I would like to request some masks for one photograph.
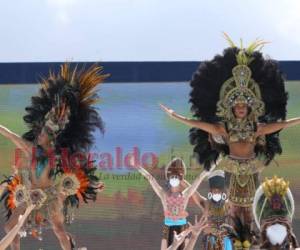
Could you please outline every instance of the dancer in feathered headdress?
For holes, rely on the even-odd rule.
[[[271,179],[266,179],[257,190],[255,195],[253,207],[253,212],[257,226],[260,230],[261,236],[261,244],[260,249],[272,249],[276,250],[285,249],[298,249],[299,245],[295,235],[293,231],[292,224],[295,209],[293,196],[289,188],[289,183],[281,178],[275,176]]]
[[[218,55],[212,60],[201,63],[191,82],[192,90],[190,94],[191,109],[196,119],[190,119],[177,114],[172,110],[162,105],[162,109],[171,117],[194,128],[190,129],[190,140],[199,161],[207,169],[216,162],[220,154],[226,158],[220,164],[225,170],[228,186],[228,197],[231,204],[231,214],[247,228],[253,220],[251,208],[255,191],[258,185],[258,176],[264,165],[269,164],[276,154],[282,151],[279,139],[279,130],[300,124],[300,118],[285,120],[286,114],[287,93],[285,91],[283,78],[276,61],[269,59],[265,59],[259,51],[266,42],[257,40],[244,49],[242,43],[240,48],[235,45],[226,34],[231,47],[224,50],[223,55]],[[249,248],[250,235],[241,245],[245,249]],[[263,161],[258,161],[259,157]]]
[[[26,107],[27,114],[23,117],[30,130],[21,137],[15,134],[4,127],[0,125],[0,133],[14,143],[24,154],[21,164],[17,168],[15,174],[6,180],[6,190],[2,196],[8,212],[7,216],[9,220],[6,226],[7,232],[16,224],[19,216],[28,204],[34,203],[35,207],[23,229],[21,235],[25,236],[29,234],[42,240],[41,232],[44,227],[51,226],[60,242],[62,249],[72,249],[74,244],[70,236],[65,232],[63,223],[72,221],[72,214],[70,208],[79,206],[80,198],[85,202],[96,199],[97,192],[102,189],[103,185],[95,174],[95,168],[89,163],[86,155],[93,142],[92,132],[97,128],[104,132],[103,123],[94,105],[98,100],[97,87],[108,76],[102,74],[102,68],[95,65],[86,70],[71,69],[69,64],[64,64],[57,75],[51,72],[48,78],[43,79],[38,95],[32,97],[30,106]],[[19,237],[17,237],[12,244],[12,249],[20,249]],[[74,155],[79,156],[74,159]]]

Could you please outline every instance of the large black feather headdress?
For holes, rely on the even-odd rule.
[[[92,132],[95,128],[99,128],[103,133],[104,129],[104,125],[102,120],[94,105],[99,99],[97,93],[97,87],[108,75],[102,74],[102,67],[95,65],[86,70],[84,69],[78,70],[76,66],[72,71],[69,64],[62,65],[58,74],[50,73],[49,77],[42,79],[41,86],[38,95],[32,97],[31,101],[31,105],[25,108],[27,113],[24,117],[25,123],[29,126],[30,130],[23,135],[23,138],[31,142],[35,142],[42,129],[46,127],[52,131],[55,135],[55,147],[58,151],[61,148],[67,148],[70,152],[83,151],[87,150],[91,145],[93,140],[92,136]],[[58,121],[58,116],[64,116],[61,123]]]
[[[277,121],[286,118],[287,93],[285,90],[283,76],[276,61],[264,58],[261,52],[257,51],[255,45],[263,45],[260,39],[249,46],[247,49],[239,48],[230,41],[231,47],[224,50],[222,55],[216,55],[212,60],[202,62],[197,70],[194,74],[190,83],[191,89],[190,96],[191,110],[195,118],[205,122],[216,123],[223,121],[221,117],[216,115],[217,111],[217,104],[220,98],[220,92],[224,83],[233,76],[232,69],[239,64],[243,63],[243,60],[248,57],[252,59],[247,61],[247,67],[251,70],[252,78],[258,85],[261,95],[262,102],[264,103],[264,114],[258,117],[258,121],[265,123]],[[227,145],[213,141],[211,137],[208,133],[193,127],[190,131],[190,141],[194,148],[194,152],[200,164],[204,164],[205,169],[209,169],[211,165],[215,163],[220,153],[228,154],[229,150]],[[258,155],[264,156],[265,164],[269,164],[276,154],[282,152],[279,137],[279,132],[277,132],[266,136],[265,145],[261,146],[257,145],[255,150]]]

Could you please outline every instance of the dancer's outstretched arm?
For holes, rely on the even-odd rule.
[[[1,125],[0,126],[0,134],[1,134],[12,142],[26,154],[26,156],[30,156],[31,152],[31,148],[30,143],[25,142],[20,136]]]
[[[264,135],[273,133],[286,128],[295,126],[300,124],[300,117],[291,119],[283,121],[282,121],[266,124],[260,124],[258,127],[257,134],[260,135]]]
[[[190,119],[180,115],[174,112],[174,110],[170,109],[165,106],[161,104],[160,105],[160,106],[162,109],[164,111],[172,118],[191,127],[199,128],[200,129],[211,134],[216,135],[226,135],[226,131],[225,128],[218,124],[215,124],[204,122],[197,120]]]
[[[136,164],[133,158],[132,158],[128,161],[130,161],[130,165],[135,168],[148,180],[154,191],[159,197],[160,199],[164,199],[164,194],[165,194],[163,189],[152,175],[145,169],[139,164]]]
[[[34,209],[35,205],[32,205],[28,206],[24,214],[19,216],[19,220],[18,222],[12,229],[0,242],[0,250],[3,250],[7,248],[12,242],[20,230],[24,223],[27,218],[33,209]]]
[[[200,208],[203,213],[205,209],[205,203],[207,199],[201,195],[197,190],[192,196],[191,198],[192,198],[196,205]],[[183,185],[184,189],[185,189],[191,186],[191,185],[187,180],[183,180]]]
[[[202,171],[202,172],[194,181],[190,186],[183,191],[183,193],[184,197],[188,199],[189,198],[194,194],[201,183],[205,178],[207,176],[213,171],[216,166],[217,165],[213,165],[210,170],[211,171],[205,171],[207,170]]]

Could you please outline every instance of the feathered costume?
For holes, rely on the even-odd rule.
[[[212,164],[216,164],[220,154],[224,158],[219,165],[224,168],[226,175],[226,182],[228,186],[228,197],[230,202],[235,205],[236,230],[243,230],[250,225],[253,219],[251,208],[255,192],[258,185],[258,176],[264,165],[268,165],[273,159],[275,155],[282,152],[279,137],[279,132],[256,138],[257,124],[275,122],[286,118],[287,93],[284,86],[284,79],[276,61],[264,58],[259,51],[265,43],[261,40],[257,40],[245,48],[236,46],[225,33],[226,38],[232,47],[225,49],[222,55],[216,55],[212,60],[201,63],[190,83],[192,89],[190,95],[191,111],[196,118],[202,121],[222,125],[228,134],[228,138],[212,135],[202,130],[195,128],[190,129],[190,141],[194,148],[194,152],[199,162],[208,170]],[[255,145],[254,151],[255,157],[247,159],[230,156],[228,143],[244,141]],[[248,111],[246,118],[238,119],[234,113],[234,106],[240,103],[247,105]],[[243,245],[244,249],[248,249],[250,239],[245,239]],[[238,221],[242,223],[242,229],[238,225]],[[250,235],[250,232],[244,232],[243,235]]]
[[[64,208],[65,222],[71,222],[73,216],[69,208],[78,207],[80,199],[86,202],[96,199],[97,192],[103,189],[103,185],[95,174],[96,167],[88,161],[87,153],[93,142],[92,132],[97,128],[104,132],[104,125],[94,105],[98,101],[97,86],[102,83],[108,75],[102,74],[102,67],[95,65],[86,70],[71,69],[69,64],[64,64],[57,75],[50,72],[49,77],[42,80],[38,95],[32,97],[30,106],[25,108],[26,112],[24,119],[30,130],[23,135],[24,140],[32,143],[36,150],[32,158],[36,160],[34,177],[30,169],[29,164],[19,169],[17,174],[6,179],[7,187],[1,198],[4,202],[8,212],[7,219],[11,216],[12,210],[26,203],[32,203],[37,205],[24,229],[24,234],[28,233],[40,237],[41,227],[46,226],[51,206],[60,194],[64,194]],[[32,180],[41,176],[47,165],[51,165],[49,156],[38,143],[38,138],[42,131],[47,134],[54,152],[54,156],[48,178],[54,183],[51,187],[45,188],[32,189]],[[70,156],[80,153],[82,157],[75,164],[70,160]],[[68,152],[63,156],[61,152]]]
[[[284,86],[284,79],[276,61],[264,58],[262,54],[250,45],[247,50],[237,47],[231,42],[232,47],[225,49],[222,55],[216,55],[213,60],[202,62],[197,70],[194,74],[190,84],[192,89],[190,95],[191,110],[195,118],[210,123],[216,123],[224,121],[225,119],[217,115],[217,104],[220,99],[220,91],[225,81],[232,77],[232,69],[238,65],[237,56],[241,50],[245,50],[246,54],[252,58],[248,65],[252,73],[252,79],[258,84],[261,94],[261,98],[264,104],[265,112],[257,120],[262,123],[267,123],[286,119],[287,93]],[[214,140],[210,136],[207,132],[193,127],[190,131],[190,141],[194,148],[194,152],[200,164],[204,164],[206,169],[210,168],[211,164],[215,164],[220,154],[228,155],[229,150],[227,145]],[[279,132],[277,132],[266,136],[265,141],[265,145],[257,144],[255,150],[256,154],[264,157],[264,164],[267,165],[271,162],[276,154],[280,154],[282,151],[279,138]]]

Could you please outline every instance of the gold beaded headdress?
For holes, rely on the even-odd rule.
[[[234,116],[232,109],[237,103],[245,103],[249,107],[251,107],[251,112],[247,115],[251,115],[254,120],[257,120],[259,116],[264,115],[264,104],[261,97],[260,89],[257,83],[251,78],[252,72],[248,66],[253,59],[251,55],[257,50],[260,50],[266,42],[258,39],[253,42],[246,48],[243,48],[243,44],[241,39],[241,45],[238,53],[236,56],[237,64],[232,70],[232,77],[225,81],[220,91],[220,99],[217,104],[217,116],[227,120],[231,120]],[[225,32],[224,34],[225,38],[229,43],[231,47],[236,48],[237,47]]]
[[[268,179],[266,178],[262,185],[265,196],[269,199],[271,199],[273,195],[274,195],[278,194],[280,197],[284,197],[286,194],[289,188],[289,182],[284,180],[283,178],[279,178],[276,176],[275,175],[272,179]]]
[[[294,200],[291,192],[289,188],[289,182],[284,180],[283,178],[279,178],[275,175],[273,178],[269,179],[266,178],[264,182],[260,186],[257,190],[254,198],[253,207],[253,212],[256,224],[260,229],[260,225],[265,221],[278,218],[284,219],[291,222],[294,214]]]

